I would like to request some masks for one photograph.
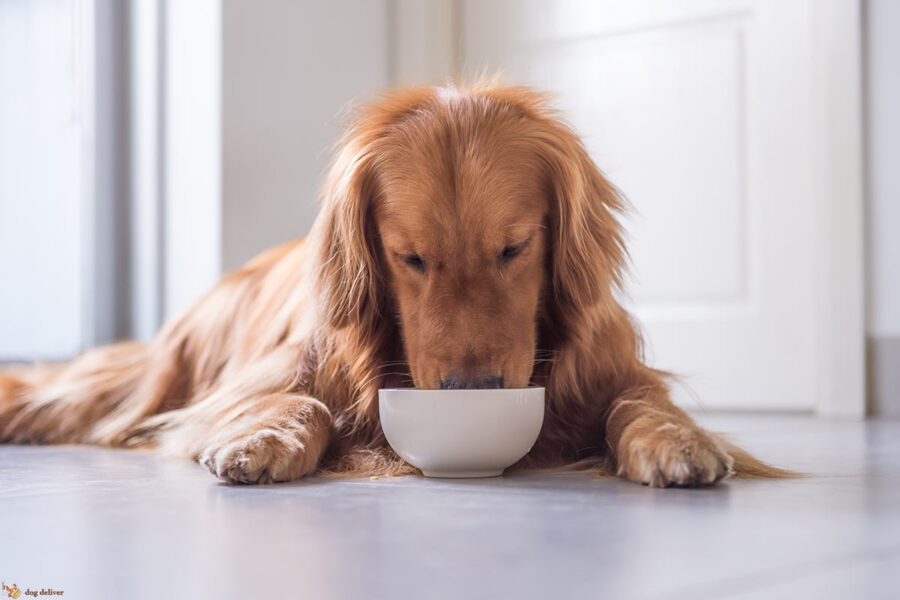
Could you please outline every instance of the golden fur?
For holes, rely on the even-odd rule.
[[[124,447],[148,447],[197,460],[224,481],[250,483],[292,480],[317,471],[352,474],[412,472],[387,447],[379,424],[376,399],[378,388],[404,385],[466,387],[485,381],[513,388],[533,384],[547,387],[546,419],[537,444],[520,466],[601,465],[631,480],[657,486],[711,484],[732,473],[748,476],[786,475],[703,430],[671,403],[663,374],[642,364],[640,334],[612,293],[620,283],[625,254],[618,217],[626,203],[595,166],[576,135],[557,118],[544,96],[528,89],[481,85],[401,90],[359,110],[340,147],[325,186],[322,210],[308,238],[269,250],[223,280],[184,315],[165,326],[151,345],[128,342],[95,349],[66,365],[34,367],[0,375],[0,441],[23,443],[87,443]]]

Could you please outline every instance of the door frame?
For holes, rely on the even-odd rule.
[[[817,297],[816,314],[816,384],[815,414],[828,417],[863,418],[866,412],[865,398],[863,206],[864,198],[862,138],[862,0],[822,0],[811,3],[814,14],[814,117],[817,134],[814,178],[821,209],[816,216]],[[433,0],[425,4],[412,0],[394,0],[392,7],[394,28],[393,83],[397,85],[440,83],[462,72],[461,27],[463,16],[463,0]]]
[[[816,33],[815,57],[817,68],[815,97],[819,99],[816,117],[819,132],[816,181],[822,206],[817,223],[818,288],[820,304],[817,308],[817,321],[819,334],[817,363],[818,385],[816,411],[820,416],[865,417],[865,323],[863,218],[864,212],[862,82],[862,0],[823,0],[815,3]]]

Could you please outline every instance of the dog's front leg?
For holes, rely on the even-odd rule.
[[[211,433],[210,438],[197,458],[212,474],[229,483],[270,483],[296,480],[315,471],[328,443],[332,419],[329,410],[320,402],[307,396],[288,393],[277,393],[248,399],[247,408],[219,431]]]
[[[713,435],[704,431],[670,401],[667,388],[662,381],[651,381],[645,386],[640,386],[623,395],[611,404],[606,414],[606,438],[614,456],[618,474],[630,480],[656,487],[710,485],[733,473],[733,460]]]
[[[213,475],[226,482],[255,484],[290,481],[298,479],[315,471],[329,441],[332,419],[330,412],[323,403],[308,396],[287,392],[260,392],[237,396],[234,388],[217,390],[190,407],[171,411],[146,419],[134,431],[130,440],[131,445],[156,447],[168,455],[191,458],[206,466]]]

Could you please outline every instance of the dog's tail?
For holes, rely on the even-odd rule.
[[[733,459],[734,477],[745,479],[780,479],[804,477],[803,473],[783,469],[769,464],[757,458],[747,451],[721,436],[717,436],[719,441]]]
[[[135,390],[146,367],[148,352],[147,346],[136,342],[125,342],[91,350],[69,363],[39,365],[0,372],[0,442],[25,443],[113,443],[112,439],[102,440],[99,433],[102,425],[109,425],[109,420]]]
[[[805,473],[797,472],[776,467],[757,458],[747,451],[731,442],[721,435],[712,434],[719,446],[733,458],[732,477],[740,479],[786,479],[807,477]],[[601,478],[613,478],[617,477],[614,459],[608,455],[599,455],[585,458],[572,463],[562,463],[554,465],[533,464],[525,460],[518,464],[522,469],[535,469],[547,472],[587,471]]]

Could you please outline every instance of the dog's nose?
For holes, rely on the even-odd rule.
[[[448,377],[441,380],[441,389],[496,389],[504,387],[503,376],[493,375],[491,376],[476,378],[452,377]]]

